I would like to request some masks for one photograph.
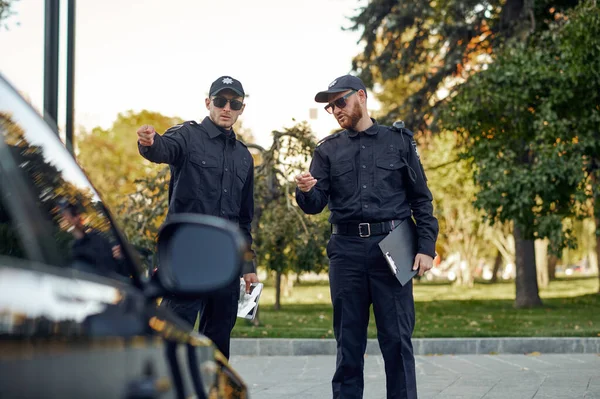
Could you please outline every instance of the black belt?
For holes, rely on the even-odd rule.
[[[373,235],[382,235],[390,232],[402,222],[401,220],[393,220],[374,223],[358,223],[336,224],[332,224],[332,234],[336,234],[350,236],[369,237]]]

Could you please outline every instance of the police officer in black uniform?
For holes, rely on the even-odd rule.
[[[245,94],[241,82],[229,76],[222,76],[213,82],[209,91],[209,97],[204,101],[210,114],[200,123],[189,121],[168,129],[163,136],[156,133],[154,127],[147,125],[140,127],[137,132],[140,155],[153,162],[170,164],[171,173],[168,215],[185,212],[218,216],[237,223],[247,240],[250,248],[252,244],[251,225],[254,210],[253,187],[254,180],[253,159],[247,147],[237,139],[232,127],[245,108],[244,100]],[[229,286],[201,299],[193,300],[178,298],[166,298],[163,302],[193,326],[200,311],[199,331],[211,339],[222,353],[228,358],[230,353],[230,334],[236,322],[240,285],[237,279]],[[254,261],[247,261],[242,271],[248,292],[252,283],[258,282]]]
[[[308,214],[319,214],[327,204],[331,212],[332,235],[326,249],[330,260],[329,278],[332,302],[334,331],[337,343],[337,365],[332,382],[333,398],[362,398],[364,386],[363,373],[369,315],[369,307],[373,304],[379,343],[385,362],[387,398],[417,398],[415,368],[411,338],[415,322],[412,282],[402,286],[392,274],[378,246],[379,241],[404,219],[413,217],[417,224],[418,250],[413,267],[421,275],[432,267],[439,224],[433,215],[432,198],[411,132],[401,127],[395,128],[380,125],[368,115],[366,88],[358,77],[347,75],[335,79],[326,91],[318,92],[314,101],[327,104],[325,109],[334,116],[344,130],[323,139],[315,149],[309,172],[296,176],[296,200],[301,209]]]

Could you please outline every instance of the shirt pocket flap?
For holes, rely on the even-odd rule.
[[[377,167],[388,170],[396,170],[400,169],[406,165],[400,160],[402,159],[398,158],[384,158],[382,159],[378,159],[376,162]]]
[[[242,163],[236,167],[236,173],[239,178],[240,178],[244,183],[248,176],[249,164],[246,162]]]
[[[196,153],[190,153],[190,162],[200,167],[213,168],[217,167],[217,160],[213,158],[209,158]]]
[[[348,161],[342,161],[331,166],[331,175],[334,176],[340,176],[353,170],[354,169],[354,165],[352,161],[350,160],[346,160]]]

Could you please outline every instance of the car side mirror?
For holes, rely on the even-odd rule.
[[[170,293],[175,294],[192,296],[210,292],[231,284],[235,279],[240,277],[244,251],[246,247],[246,241],[236,225],[224,219],[205,215],[183,213],[170,216],[160,230],[158,236],[158,279],[163,287]]]

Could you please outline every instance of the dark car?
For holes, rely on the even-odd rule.
[[[195,332],[191,326],[157,304],[161,297],[174,294],[193,298],[228,284],[239,276],[245,242],[237,229],[224,220],[201,215],[178,215],[163,225],[158,240],[158,276],[146,277],[138,255],[119,230],[95,189],[59,139],[54,128],[43,120],[0,75],[0,398],[247,398],[247,390],[244,383],[209,339]]]

